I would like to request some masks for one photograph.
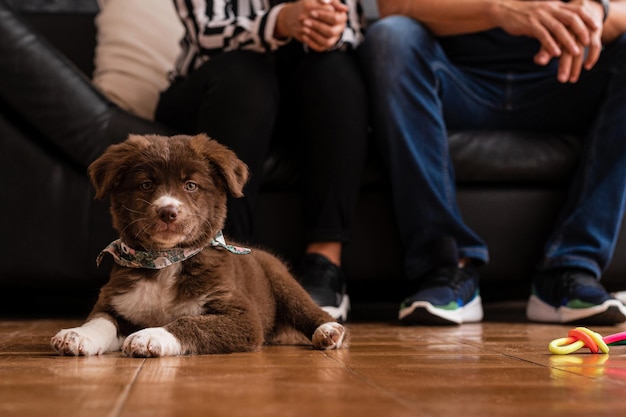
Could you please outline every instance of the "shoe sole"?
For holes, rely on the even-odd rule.
[[[401,309],[399,313],[399,319],[402,324],[411,325],[423,324],[424,325],[457,325],[465,323],[480,322],[483,318],[482,302],[480,296],[476,296],[471,302],[460,308],[453,310],[446,310],[433,306],[430,302],[424,301],[417,301],[413,303],[408,307]]]
[[[328,306],[322,306],[321,308],[339,322],[347,322],[350,309],[350,302],[348,294],[344,294],[341,302],[338,307]]]
[[[620,323],[626,321],[626,306],[620,301],[616,299],[607,300],[603,304],[592,307],[579,309],[574,309],[563,306],[556,308],[542,301],[540,298],[533,294],[531,295],[527,304],[526,314],[527,318],[531,321],[547,323],[577,323],[591,325],[608,325]]]

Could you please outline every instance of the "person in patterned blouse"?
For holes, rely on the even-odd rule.
[[[338,320],[347,320],[349,304],[341,262],[342,247],[350,238],[350,228],[366,156],[368,128],[368,102],[365,86],[355,53],[364,36],[364,16],[359,0],[308,0],[286,1],[251,0],[173,0],[186,32],[181,42],[181,53],[171,74],[171,86],[162,93],[156,112],[156,120],[187,134],[205,133],[232,149],[248,165],[252,175],[244,190],[245,198],[230,200],[228,218],[225,233],[234,241],[254,242],[254,209],[262,177],[262,169],[273,141],[281,141],[281,149],[289,149],[299,173],[303,195],[303,220],[306,232],[306,245],[301,261],[296,267],[296,276],[317,302]]]

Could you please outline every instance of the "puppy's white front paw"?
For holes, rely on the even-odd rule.
[[[346,332],[345,328],[341,324],[334,322],[329,322],[321,325],[316,329],[312,337],[312,341],[314,348],[322,350],[338,349],[342,347],[345,338]]]
[[[147,328],[136,332],[128,336],[124,342],[122,348],[123,353],[130,357],[154,357],[182,355],[182,348],[179,342],[173,334],[161,327],[157,328]]]
[[[100,346],[96,343],[79,327],[75,328],[69,329],[64,329],[58,332],[51,340],[51,345],[56,351],[62,355],[87,356],[103,353],[103,351]]]
[[[117,330],[114,324],[108,320],[103,318],[96,318],[79,327],[59,331],[51,340],[51,346],[58,352],[63,355],[86,356],[96,355],[111,351],[119,350],[121,342],[117,336]]]

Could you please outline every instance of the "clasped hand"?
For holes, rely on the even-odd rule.
[[[299,0],[295,2],[286,4],[281,10],[277,18],[276,31],[276,36],[285,38],[292,37],[305,44],[311,49],[319,52],[328,50],[334,46],[341,38],[346,25],[348,8],[338,0]]]
[[[530,36],[539,40],[541,44],[540,51],[535,55],[534,60],[538,65],[545,65],[553,58],[559,58],[558,80],[563,83],[578,81],[583,68],[589,70],[595,65],[599,58],[602,48],[603,11],[600,4],[591,0],[573,0],[567,3],[553,0],[541,1],[518,1],[510,3],[508,17],[504,17],[502,28],[510,34]]]

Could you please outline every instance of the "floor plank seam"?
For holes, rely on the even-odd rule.
[[[146,359],[143,359],[141,363],[138,367],[130,382],[125,385],[124,389],[120,395],[109,415],[109,417],[120,417],[122,410],[130,396],[130,392],[138,378],[146,362]]]

